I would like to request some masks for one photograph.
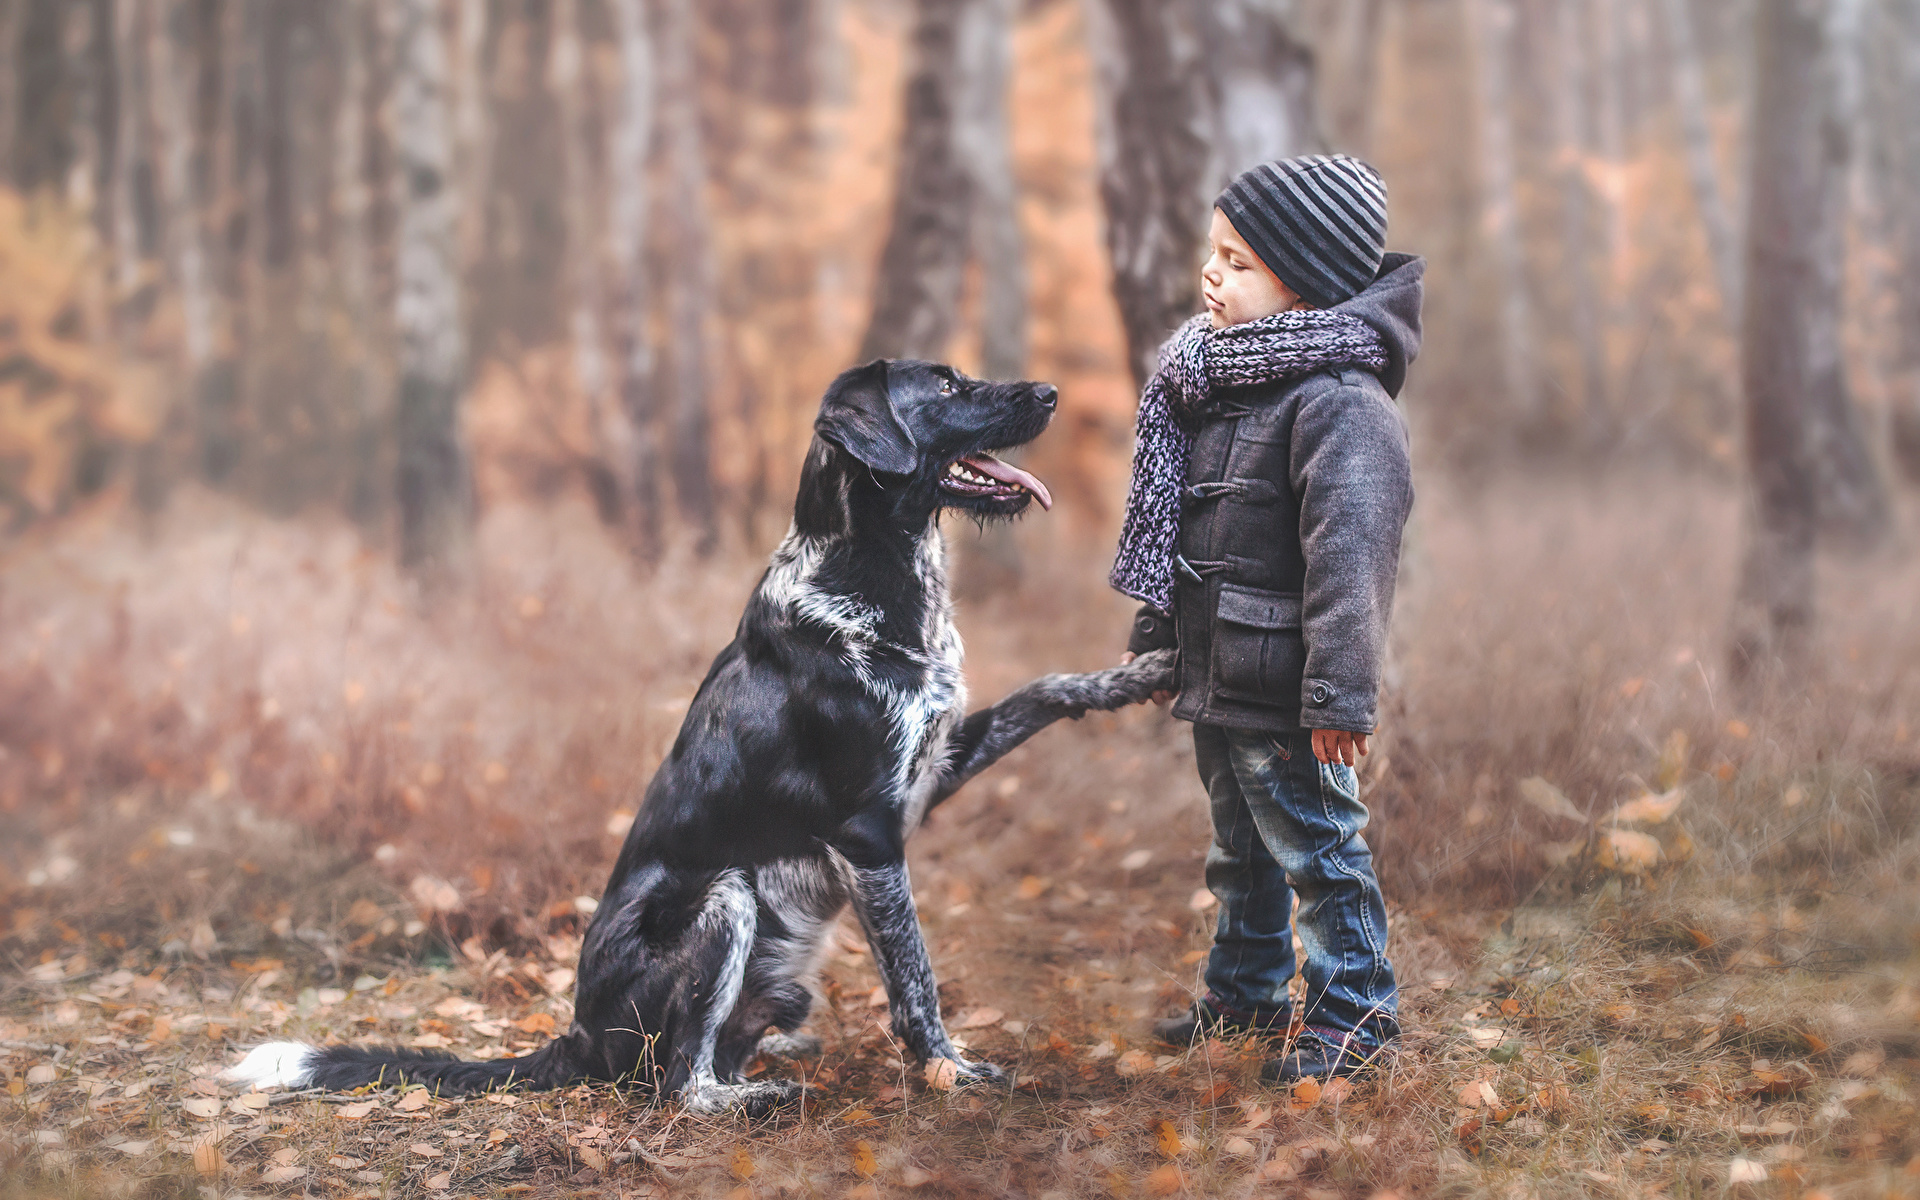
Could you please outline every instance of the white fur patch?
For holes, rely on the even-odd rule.
[[[311,1079],[311,1066],[320,1056],[318,1049],[300,1043],[276,1042],[259,1046],[250,1051],[241,1062],[223,1072],[221,1078],[260,1089],[280,1086],[295,1089],[305,1086]]]

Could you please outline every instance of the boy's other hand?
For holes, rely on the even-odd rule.
[[[1320,763],[1329,765],[1340,763],[1350,767],[1357,766],[1358,758],[1369,754],[1369,735],[1341,730],[1323,729],[1313,729],[1311,740],[1313,752]]]
[[[1174,697],[1174,692],[1167,690],[1153,692],[1151,699],[1157,705],[1164,708],[1169,704]],[[1131,664],[1137,657],[1135,653],[1129,651],[1122,654],[1119,665],[1124,666]]]

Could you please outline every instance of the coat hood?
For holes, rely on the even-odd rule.
[[[1359,293],[1330,310],[1358,317],[1382,335],[1389,361],[1378,377],[1388,394],[1396,398],[1404,384],[1408,366],[1417,356],[1421,341],[1421,316],[1425,259],[1404,253],[1387,253],[1372,283]]]

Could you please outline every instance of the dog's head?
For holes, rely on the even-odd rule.
[[[1051,495],[1036,477],[995,457],[993,452],[1021,446],[1037,437],[1050,423],[1058,393],[1050,384],[1030,382],[995,383],[971,378],[951,367],[919,360],[881,360],[843,372],[827,390],[815,427],[819,437],[853,459],[883,488],[909,507],[931,514],[940,509],[957,509],[982,517],[1011,517],[1025,510],[1033,500],[1050,509]]]

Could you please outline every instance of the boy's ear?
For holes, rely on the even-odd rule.
[[[888,384],[889,360],[881,359],[847,370],[834,380],[827,390],[815,426],[817,433],[876,471],[894,474],[911,474],[918,462],[918,447],[900,420],[891,400]]]

